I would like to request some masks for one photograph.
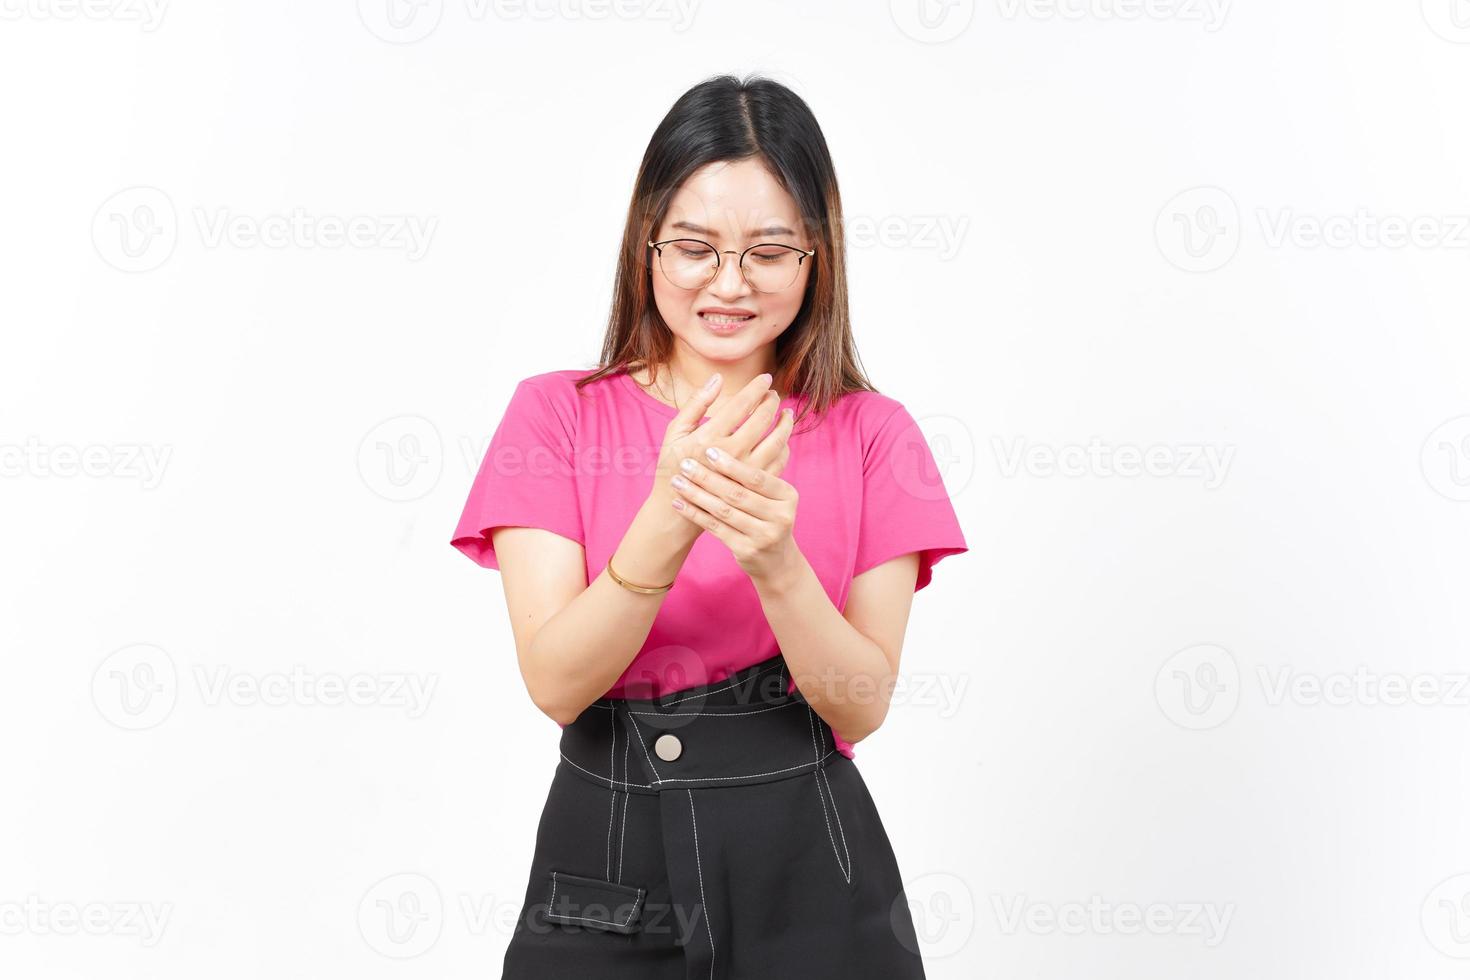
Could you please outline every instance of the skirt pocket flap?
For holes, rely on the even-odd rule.
[[[637,919],[645,891],[639,887],[554,870],[549,873],[550,896],[546,913],[547,920],[626,934],[636,932],[639,927]]]

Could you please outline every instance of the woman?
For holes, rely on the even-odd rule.
[[[537,834],[523,909],[505,956],[503,978],[910,978],[924,975],[898,866],[878,813],[853,760],[853,746],[883,723],[913,594],[929,583],[935,561],[968,549],[925,440],[902,404],[877,392],[858,369],[848,319],[840,199],[827,145],[807,104],[772,80],[715,76],[682,95],[654,133],[639,171],[622,243],[612,313],[599,368],[538,373],[519,382],[477,474],[451,544],[484,567],[501,569],[521,673],[534,704],[561,725],[560,754]]]

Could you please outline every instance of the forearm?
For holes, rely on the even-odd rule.
[[[642,648],[667,593],[637,594],[614,581],[604,569],[578,595],[540,626],[531,642],[525,668],[527,684],[541,709],[560,723],[568,724],[615,683]],[[697,531],[670,510],[645,502],[634,518],[611,559],[619,575],[631,583],[650,587],[673,581],[697,538]]]
[[[847,621],[833,603],[803,554],[793,544],[790,557],[780,571],[762,579],[752,578],[767,620],[799,690],[814,710],[844,739],[854,744],[879,727],[886,715],[893,679],[891,666],[882,648]]]

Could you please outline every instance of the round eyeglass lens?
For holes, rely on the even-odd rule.
[[[700,288],[712,280],[718,268],[719,260],[717,252],[708,244],[694,240],[674,240],[662,244],[658,249],[660,267],[670,282],[680,288],[691,289]],[[792,285],[799,275],[804,252],[779,244],[757,245],[745,253],[742,261],[745,278],[753,289],[763,292],[778,292]]]

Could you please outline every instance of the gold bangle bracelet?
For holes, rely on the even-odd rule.
[[[666,592],[672,588],[673,582],[657,587],[646,587],[633,584],[622,578],[613,568],[609,559],[606,568],[610,576],[621,586],[631,591],[642,594],[658,594]]]

